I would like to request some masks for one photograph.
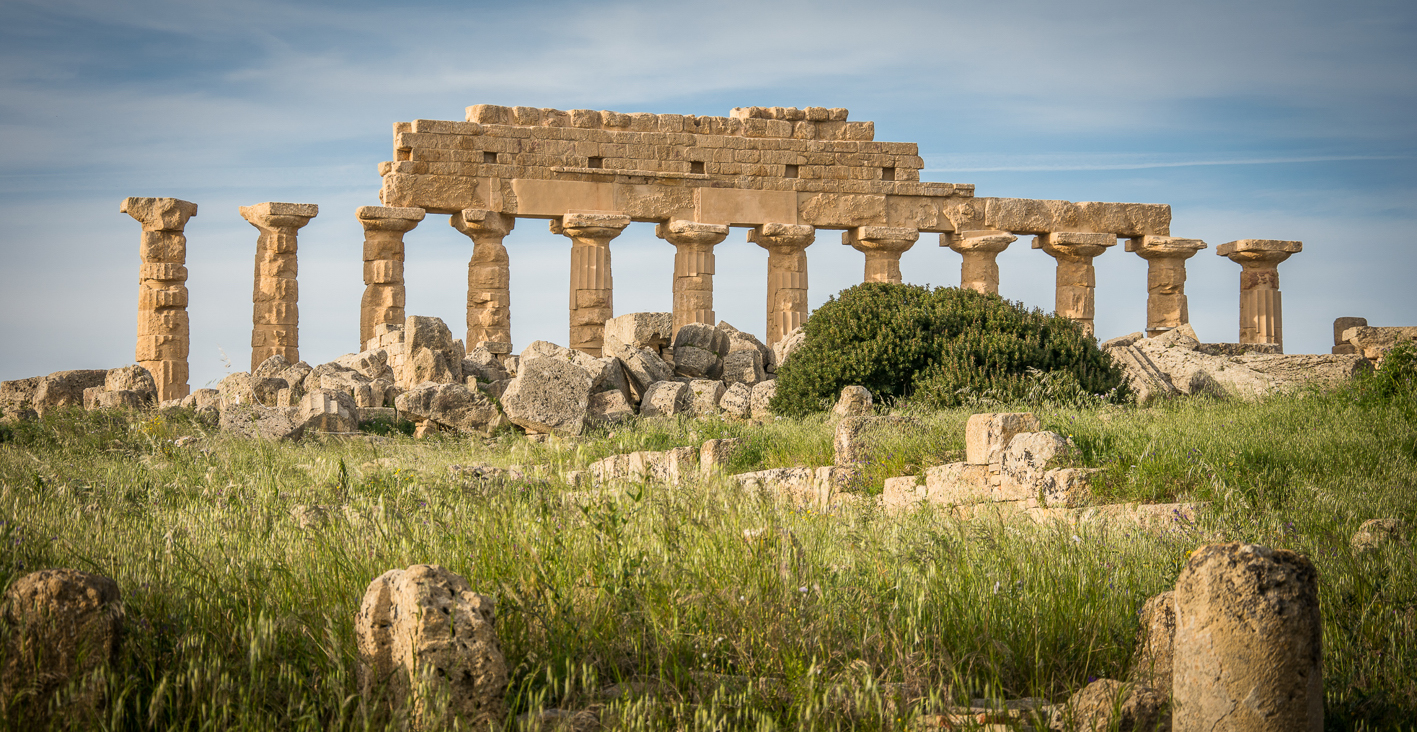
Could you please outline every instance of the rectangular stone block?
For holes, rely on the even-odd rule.
[[[362,307],[367,308],[397,308],[402,309],[405,305],[406,292],[404,285],[388,285],[375,284],[367,286],[362,299]],[[397,321],[388,321],[402,323],[401,318]]]
[[[928,468],[925,473],[925,499],[932,503],[944,505],[966,505],[990,500],[990,488],[987,482],[987,466],[960,462]]]
[[[141,236],[140,243],[140,259],[145,263],[164,263],[181,264],[185,262],[185,255],[186,243],[185,236],[180,232],[163,230],[149,231],[144,230]]]
[[[718,188],[696,188],[694,195],[695,220],[702,223],[730,225],[754,225],[766,223],[797,224],[797,194],[790,191],[766,191]]]
[[[488,185],[485,179],[471,177],[391,174],[383,178],[383,185],[380,195],[383,201],[393,207],[417,208],[436,213],[454,213],[467,208],[488,208],[485,191]]]
[[[165,281],[155,281],[149,280],[140,285],[138,306],[139,310],[155,310],[161,308],[187,308],[189,296],[188,289],[184,286],[179,284],[171,285]]]
[[[295,302],[298,298],[298,281],[294,279],[282,278],[257,278],[254,284],[253,295],[253,302],[269,302],[278,301]]]
[[[185,309],[167,309],[155,310],[140,310],[138,314],[137,327],[138,336],[151,335],[159,335],[188,334],[190,325],[189,314]]]
[[[166,282],[185,282],[188,277],[188,270],[184,265],[170,262],[145,262],[140,264],[139,273],[140,280],[152,280]]]
[[[979,413],[971,416],[966,425],[966,463],[974,465],[998,464],[1004,449],[1015,435],[1026,432],[1035,432],[1041,430],[1041,425],[1036,415],[1029,413]]]
[[[570,211],[615,211],[615,192],[612,184],[574,181],[517,179],[510,182],[517,201],[516,215],[525,216],[541,216],[548,217],[561,216]]]
[[[886,196],[825,193],[815,194],[798,194],[798,222],[827,227],[852,227],[868,225],[886,225]]]
[[[404,280],[404,262],[390,259],[380,259],[371,261],[364,261],[364,281],[366,285],[381,284],[402,284]]]

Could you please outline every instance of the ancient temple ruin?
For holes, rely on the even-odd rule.
[[[1055,310],[1092,332],[1096,281],[1093,260],[1124,238],[1127,249],[1149,260],[1146,332],[1155,336],[1188,322],[1185,261],[1208,244],[1171,235],[1169,205],[976,197],[973,185],[923,181],[916,143],[874,141],[874,123],[850,120],[846,109],[738,107],[725,117],[475,105],[462,121],[416,120],[394,124],[394,160],[381,164],[380,206],[363,206],[355,212],[365,231],[359,348],[365,348],[379,325],[405,322],[404,237],[429,214],[448,214],[452,226],[473,240],[468,272],[466,348],[512,353],[509,261],[504,243],[520,218],[548,220],[551,231],[570,238],[569,343],[574,349],[600,356],[605,321],[615,316],[611,242],[632,222],[653,222],[658,236],[676,247],[672,285],[674,326],[716,322],[713,299],[714,249],[735,226],[747,229],[747,240],[768,250],[766,342],[773,345],[807,318],[808,250],[821,230],[841,231],[841,242],[863,253],[863,282],[901,282],[900,257],[926,233],[963,256],[960,286],[994,294],[1000,285],[996,256],[1023,234],[1056,262]],[[197,206],[177,199],[129,199],[123,207],[145,224],[138,361],[155,365],[164,400],[186,394],[186,328],[182,226]],[[276,354],[298,361],[296,232],[318,213],[315,205],[267,202],[240,211],[260,231],[253,300],[252,365]],[[1303,246],[1293,241],[1237,240],[1216,249],[1241,265],[1240,343],[1282,344],[1277,265]]]

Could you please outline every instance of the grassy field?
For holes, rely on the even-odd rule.
[[[1126,678],[1142,602],[1172,585],[1189,551],[1206,542],[1243,541],[1299,550],[1319,567],[1324,621],[1326,716],[1329,729],[1412,729],[1417,718],[1417,565],[1411,545],[1355,557],[1348,539],[1366,518],[1397,517],[1417,526],[1417,408],[1410,396],[1378,399],[1352,389],[1241,403],[1196,400],[1154,408],[1036,409],[1045,426],[1074,438],[1090,466],[1106,468],[1100,489],[1108,500],[1208,500],[1202,521],[1157,534],[952,520],[926,511],[896,518],[864,506],[826,515],[775,504],[719,479],[678,489],[629,485],[597,495],[577,494],[558,476],[611,453],[694,445],[713,437],[746,437],[731,470],[831,463],[831,422],[820,418],[755,425],[709,420],[637,423],[577,439],[538,444],[508,432],[493,439],[310,439],[298,444],[234,441],[187,415],[69,413],[0,428],[0,587],[37,568],[73,567],[114,577],[123,590],[128,628],[120,664],[110,673],[107,729],[382,729],[403,724],[360,706],[352,621],[367,583],[386,570],[424,562],[444,565],[498,600],[498,630],[513,678],[507,697],[513,716],[544,707],[589,711],[626,728],[909,728],[914,716],[974,698],[1044,697],[1059,702],[1094,678]],[[917,420],[869,471],[865,491],[879,491],[881,479],[962,458],[965,419],[986,409],[905,413]],[[474,464],[531,468],[525,482],[479,481],[449,468]],[[292,506],[328,506],[328,524],[303,530],[291,516]]]

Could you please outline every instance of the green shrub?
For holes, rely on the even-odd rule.
[[[812,314],[805,327],[805,342],[779,371],[777,391],[770,407],[779,414],[799,416],[829,408],[845,385],[864,385],[879,401],[907,399],[926,407],[953,407],[982,397],[999,401],[1026,401],[1032,396],[1055,390],[1056,382],[1067,382],[1072,393],[1125,398],[1122,375],[1091,339],[1071,320],[970,290],[868,282],[842,291]],[[1039,382],[1053,372],[1065,372],[1069,375],[1051,378],[1041,391]]]

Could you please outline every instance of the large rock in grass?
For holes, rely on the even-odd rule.
[[[267,406],[276,406],[280,390],[289,387],[283,379],[262,377],[242,372],[227,375],[218,385],[223,409],[237,405],[248,405],[255,404]]]
[[[28,377],[30,378],[0,382],[0,418],[8,420],[31,419],[37,416],[33,408],[33,398],[40,381],[44,377]]]
[[[833,409],[833,417],[870,416],[873,412],[873,399],[869,390],[859,385],[844,386],[838,401]]]
[[[137,394],[142,401],[147,404],[156,404],[157,387],[151,373],[143,366],[136,364],[108,370],[103,387],[104,391],[110,392],[129,391]]]
[[[623,315],[604,321],[603,341],[607,346],[622,345],[635,349],[648,349],[659,356],[669,345],[673,329],[672,314],[665,312],[642,312]]]
[[[692,393],[693,405],[692,411],[694,415],[704,417],[717,415],[719,411],[719,402],[726,391],[725,385],[720,381],[696,379],[689,382],[689,387]]]
[[[84,407],[84,392],[87,388],[104,386],[107,376],[107,370],[73,370],[56,372],[40,378],[32,397],[31,405],[40,417],[53,410],[66,407]]]
[[[1388,546],[1404,546],[1409,543],[1408,532],[1403,521],[1395,518],[1382,518],[1365,521],[1351,539],[1350,546],[1355,554],[1365,554],[1377,552]]]
[[[369,703],[407,710],[416,729],[447,729],[456,724],[463,729],[500,728],[507,712],[504,697],[509,674],[495,629],[495,600],[473,591],[466,579],[437,565],[414,565],[404,570],[390,570],[377,578],[368,586],[354,624],[359,657],[358,675],[361,692]],[[429,701],[439,696],[446,699],[445,713]]]
[[[740,419],[748,419],[753,416],[753,389],[741,383],[735,383],[727,386],[726,390],[719,400],[718,406],[724,416]]]
[[[1109,679],[1098,679],[1076,693],[1063,705],[1056,709],[1049,721],[1049,729],[1058,732],[1101,732],[1113,730],[1120,732],[1164,732],[1170,729],[1170,711],[1167,707],[1167,695],[1153,688]],[[1218,729],[1240,729],[1226,727]]]
[[[18,578],[5,593],[0,619],[6,631],[3,640],[4,655],[0,659],[0,707],[7,707],[11,721],[22,719],[42,729],[51,696],[69,683],[117,660],[122,632],[123,611],[119,586],[107,577],[71,569],[46,569]],[[83,721],[89,728],[97,728],[106,687],[101,683],[83,684],[73,695],[64,697],[64,715],[70,723]]]
[[[1322,630],[1316,571],[1310,560],[1292,551],[1235,543],[1205,546],[1192,552],[1174,587],[1176,627],[1173,662],[1173,689],[1175,728],[1178,732],[1229,730],[1318,731],[1323,729],[1324,696],[1321,660]]]
[[[514,423],[529,431],[565,435],[578,435],[583,431],[588,411],[593,379],[584,369],[559,358],[539,357],[523,361],[519,366],[518,376],[508,385],[502,397],[502,406],[508,418]]]
[[[418,420],[429,420],[441,426],[466,434],[490,434],[505,423],[503,416],[494,403],[481,391],[470,389],[460,384],[443,384],[425,383],[399,395],[395,400],[398,411]]]

